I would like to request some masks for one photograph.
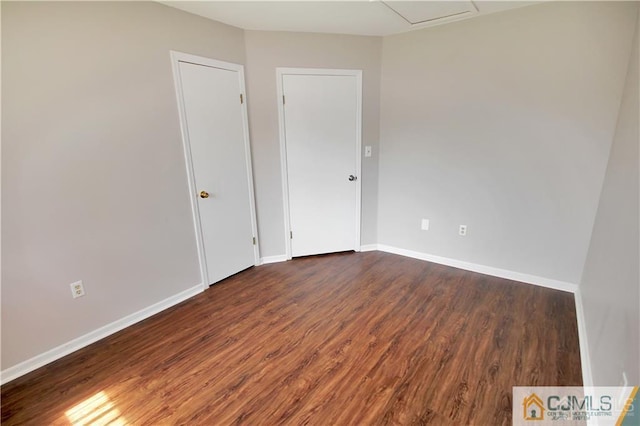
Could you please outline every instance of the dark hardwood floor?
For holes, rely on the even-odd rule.
[[[142,425],[181,424],[199,425],[262,424],[368,425],[375,424],[495,425],[511,423],[512,385],[582,385],[574,299],[572,294],[505,280],[384,253],[370,252],[311,257],[253,268],[221,282],[200,295],[1,387],[2,425],[93,424],[105,423]]]

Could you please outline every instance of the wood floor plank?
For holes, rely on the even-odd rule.
[[[575,307],[572,294],[482,275],[385,253],[371,252],[317,256],[252,268],[211,287],[206,292],[5,385],[1,389],[2,425],[88,424],[98,422],[140,425],[178,424],[207,425],[309,424],[313,425],[424,424],[486,425],[511,424],[512,385],[582,385]]]

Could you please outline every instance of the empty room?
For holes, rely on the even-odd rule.
[[[630,1],[199,1],[1,1],[1,421],[5,425],[378,425],[640,424],[640,259],[639,2]]]

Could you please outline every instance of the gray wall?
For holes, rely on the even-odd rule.
[[[639,179],[640,143],[639,118],[639,35],[636,27],[636,37],[630,62],[616,131],[607,168],[584,272],[578,295],[582,301],[593,380],[595,386],[616,386],[622,384],[624,371],[630,386],[640,383],[640,283]]]
[[[638,323],[638,157],[637,96],[637,66],[625,81],[637,6],[633,3],[550,3],[386,38],[251,31],[247,32],[157,4],[132,2],[70,3],[2,2],[2,370],[200,283],[173,83],[168,50],[176,50],[245,64],[262,257],[284,254],[283,221],[275,75],[276,66],[363,69],[363,145],[373,145],[374,157],[363,159],[362,244],[378,243],[576,283],[580,281],[592,229],[593,237],[581,286],[596,384],[617,384],[622,370],[628,372],[630,383],[638,383],[637,352],[627,352]],[[73,301],[68,284],[82,278],[88,296]],[[608,346],[627,357],[607,364]],[[431,219],[431,231],[418,230],[422,217]],[[468,237],[457,237],[457,225],[469,225]],[[623,88],[625,95],[617,128],[616,124]],[[607,170],[599,210],[597,204]]]
[[[553,2],[384,38],[382,57],[380,177],[378,242],[392,246],[573,283],[580,280],[613,134],[627,66],[637,7],[636,3],[594,3]],[[420,218],[431,219],[431,231],[420,231]],[[457,234],[459,223],[468,225],[468,235],[463,238]]]
[[[252,149],[261,256],[285,255],[283,196],[282,192],[276,85],[276,67],[363,69],[363,118],[362,145],[372,145],[374,156],[362,159],[362,213],[361,238],[362,244],[376,243],[379,124],[380,59],[382,39],[377,37],[368,37],[304,33],[245,31],[246,54],[247,58],[246,73],[249,119]]]
[[[169,53],[171,49],[244,64],[243,31],[155,3],[123,2],[2,2],[2,369],[11,366],[198,284],[200,279]],[[87,296],[73,301],[68,283],[83,279]]]

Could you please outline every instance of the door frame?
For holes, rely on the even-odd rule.
[[[210,286],[205,256],[204,241],[200,216],[192,157],[182,88],[180,74],[179,63],[183,62],[237,72],[239,81],[239,88],[238,101],[242,95],[241,109],[243,128],[243,136],[245,151],[245,164],[248,181],[250,213],[253,233],[255,239],[254,248],[254,265],[258,265],[260,260],[253,180],[247,109],[246,94],[243,65],[227,62],[176,51],[170,51],[170,56],[177,102],[184,156],[187,174],[187,180],[196,240],[201,279],[201,283],[205,291]]]
[[[287,155],[285,131],[283,76],[288,75],[347,76],[356,77],[356,135],[355,140],[356,168],[355,172],[357,177],[356,183],[355,216],[355,237],[354,248],[356,252],[361,250],[361,178],[362,116],[362,70],[336,69],[302,68],[278,67],[276,72],[280,151],[284,217],[284,236],[287,261],[292,259],[291,232]]]

